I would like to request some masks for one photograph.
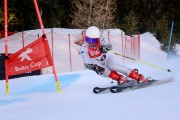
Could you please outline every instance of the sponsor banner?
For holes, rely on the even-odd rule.
[[[5,58],[6,58],[4,53],[0,53],[0,80],[5,80],[6,79],[5,76],[6,72],[5,74]],[[41,74],[41,70],[37,70],[35,71],[29,72],[16,75],[10,76],[9,75],[9,79],[21,77],[27,76],[40,75]]]
[[[15,75],[23,73],[30,72],[32,71],[41,69],[52,65],[53,63],[49,48],[48,41],[44,39],[47,39],[42,37],[38,39],[25,47],[17,52],[9,56],[9,58],[7,60],[7,70],[8,76],[13,75]]]

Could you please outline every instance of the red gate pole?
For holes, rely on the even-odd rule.
[[[127,43],[126,45],[127,41],[127,35],[125,35],[124,47],[123,45],[124,49],[123,47],[123,55],[126,55],[127,51]],[[123,64],[124,62],[124,57],[123,59]]]
[[[70,61],[70,70],[72,73],[72,64],[71,53],[71,49],[70,38],[70,34],[68,34],[69,42],[69,49]]]
[[[131,57],[133,57],[133,36],[129,36],[131,37]]]
[[[53,28],[51,28],[51,34],[52,46],[52,58],[54,62],[54,49],[53,51],[54,45],[54,41],[53,32]]]
[[[22,31],[22,39],[23,49],[24,47],[24,31]]]
[[[34,0],[34,6],[35,4],[36,11],[40,25],[41,29],[42,29],[42,33],[45,34],[45,32],[43,24],[39,10],[37,3],[37,2],[38,1]],[[56,86],[59,94],[61,92],[60,85],[58,81],[57,73],[56,72],[54,64],[54,60],[53,63],[52,68],[55,79],[56,83]]]
[[[122,55],[124,55],[124,36],[121,31],[121,40],[122,44],[121,42],[122,46],[121,44],[122,49],[121,52],[122,50]],[[123,63],[124,62],[124,58],[122,58]]]
[[[83,30],[81,34],[82,36],[82,41],[84,44],[84,34]]]
[[[108,41],[110,44],[110,34],[108,29]]]
[[[133,58],[137,58],[137,54],[136,43],[137,37],[135,35],[133,38]]]
[[[122,55],[124,53],[123,48],[124,44],[123,46],[124,42],[123,43],[124,40],[124,36],[121,31],[121,34],[122,46],[121,45],[122,49]]]
[[[43,34],[45,34],[45,32],[43,24],[40,13],[37,3],[37,2],[38,1],[34,0],[34,4],[36,9],[36,11],[38,18],[41,29]]]
[[[8,24],[7,9],[7,0],[4,0],[4,24],[5,38],[5,55],[7,59],[8,56]],[[9,91],[8,78],[9,80],[8,75],[8,71],[7,67],[8,69],[7,64],[8,66],[7,60],[5,60],[5,66],[6,76],[5,74],[6,78],[6,88],[5,92],[6,90],[6,95],[8,95]]]
[[[84,43],[86,38],[85,33],[85,31],[82,31],[82,43]]]
[[[140,32],[138,32],[138,56],[137,54],[139,60],[140,58]]]

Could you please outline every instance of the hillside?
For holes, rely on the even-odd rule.
[[[10,91],[8,97],[5,93],[5,81],[0,81],[0,115],[2,120],[61,120],[120,120],[118,119],[127,120],[179,120],[180,118],[179,114],[180,108],[180,103],[179,105],[180,97],[179,95],[180,89],[179,72],[180,66],[179,64],[180,58],[167,59],[167,54],[160,50],[160,45],[154,37],[149,33],[141,35],[141,60],[143,60],[164,68],[169,68],[172,72],[163,71],[157,68],[140,63],[131,63],[126,65],[130,67],[139,69],[139,72],[144,74],[146,76],[150,76],[157,79],[162,79],[168,77],[174,77],[173,81],[169,83],[157,86],[130,91],[117,94],[113,94],[108,92],[103,94],[98,95],[93,93],[92,90],[95,86],[108,86],[116,84],[115,82],[111,84],[111,80],[97,75],[95,72],[83,69],[72,72],[58,72],[58,77],[61,85],[62,93],[58,94],[55,86],[55,82],[52,74],[37,76],[25,77],[9,80],[9,87]],[[17,45],[21,43],[20,41],[16,41]],[[62,64],[66,61],[61,61]],[[0,47],[1,51],[2,51],[2,46]]]

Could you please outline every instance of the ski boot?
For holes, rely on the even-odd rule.
[[[131,71],[128,77],[129,77],[135,80],[139,83],[144,83],[152,81],[150,80],[142,75],[143,74],[139,74],[137,69],[135,69]]]
[[[115,71],[111,71],[111,72],[108,77],[116,81],[117,81],[118,85],[120,85],[124,83],[128,83],[130,81],[122,75],[118,73]]]

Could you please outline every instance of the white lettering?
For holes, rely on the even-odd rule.
[[[36,62],[38,63],[32,62],[30,65],[30,67],[39,67],[40,69],[41,63],[42,62]]]
[[[22,66],[18,67],[14,67],[16,72],[24,70],[29,69],[29,66]]]
[[[40,68],[42,63],[40,62],[34,63],[36,62],[31,62],[30,65],[28,65],[17,67],[18,66],[14,67],[14,68],[16,72],[26,70],[30,68],[31,66],[31,68],[38,67]]]
[[[90,52],[91,57],[92,56],[97,55],[101,52],[97,51],[94,51]]]

